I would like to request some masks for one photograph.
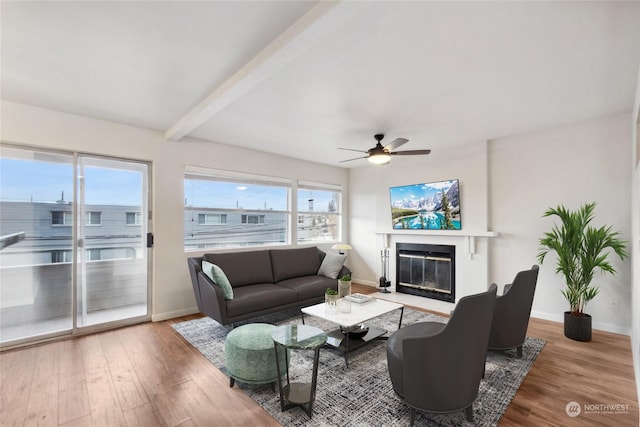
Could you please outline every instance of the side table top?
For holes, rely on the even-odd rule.
[[[271,335],[274,341],[289,348],[298,349],[314,349],[324,344],[327,339],[327,334],[319,328],[307,325],[297,324],[285,325],[276,327],[272,332]]]

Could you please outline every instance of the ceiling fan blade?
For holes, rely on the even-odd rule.
[[[408,139],[402,138],[397,138],[384,147],[386,150],[391,151],[399,147],[408,142]]]
[[[361,150],[345,148],[338,147],[337,149],[341,150],[350,151],[354,151],[363,153],[367,153],[367,151],[365,150]]]
[[[428,149],[424,149],[426,150],[408,150],[395,152],[391,152],[388,154],[393,155],[426,155],[428,154],[432,151]]]
[[[369,156],[364,156],[362,157],[354,158],[340,161],[339,163],[349,162],[350,161],[362,159],[366,158]]]

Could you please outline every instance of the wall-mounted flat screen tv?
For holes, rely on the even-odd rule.
[[[392,220],[392,229],[453,230],[461,230],[461,222],[459,180],[454,180],[390,187],[390,193]]]

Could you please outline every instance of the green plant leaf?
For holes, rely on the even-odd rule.
[[[590,225],[594,217],[596,203],[587,203],[574,212],[561,205],[555,208],[549,208],[544,212],[543,217],[556,217],[560,220],[559,224],[554,223],[550,232],[546,232],[539,241],[540,247],[537,256],[538,263],[542,264],[550,252],[554,252],[556,256],[556,274],[560,274],[565,278],[566,288],[561,291],[569,304],[572,313],[582,315],[586,304],[598,294],[600,288],[590,285],[596,272],[615,274],[616,270],[607,258],[612,251],[623,260],[628,256],[626,249],[626,242],[619,238],[620,234],[610,226],[604,226],[597,228]]]

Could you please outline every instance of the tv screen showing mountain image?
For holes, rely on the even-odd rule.
[[[392,222],[393,229],[454,230],[461,230],[461,219],[459,185],[459,180],[449,180],[437,182],[390,187]]]

